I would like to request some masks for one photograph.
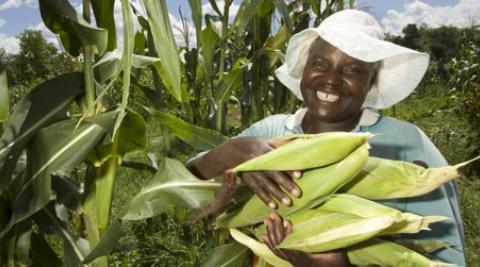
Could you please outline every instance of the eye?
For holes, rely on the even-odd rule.
[[[311,61],[312,68],[313,67],[315,68],[313,69],[320,71],[324,71],[328,69],[328,63],[325,61],[321,59],[315,59]]]
[[[343,68],[343,71],[348,74],[361,74],[363,72],[363,68],[360,66],[356,64],[349,64]]]

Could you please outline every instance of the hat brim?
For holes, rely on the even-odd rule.
[[[287,50],[284,64],[275,71],[277,78],[299,98],[303,100],[301,95],[300,84],[309,49],[312,43],[319,37],[326,41],[343,52],[352,57],[367,62],[382,62],[377,74],[377,82],[373,84],[363,106],[379,109],[387,108],[407,97],[415,88],[419,83],[427,70],[429,61],[429,55],[425,53],[420,52],[378,39],[358,31],[339,26],[324,28],[320,27],[311,29],[307,29],[295,35],[290,39]]]

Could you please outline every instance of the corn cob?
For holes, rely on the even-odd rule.
[[[244,171],[267,170],[287,171],[292,170],[301,170],[325,166],[340,161],[360,146],[367,142],[368,138],[373,135],[369,133],[328,132],[315,135],[297,135],[293,137],[283,137],[283,140],[290,140],[287,144],[281,146],[265,154],[243,163],[235,167],[232,171],[236,173]],[[269,142],[275,142],[274,139]]]
[[[336,194],[333,195],[317,209],[324,211],[338,212],[350,214],[362,217],[372,217],[389,215],[394,216],[396,219],[394,224],[380,233],[382,235],[402,233],[416,233],[422,230],[430,230],[429,224],[449,219],[447,217],[439,216],[427,216],[423,217],[412,213],[403,213],[398,210],[354,195],[346,194]]]
[[[369,144],[365,143],[338,163],[325,167],[312,170],[305,172],[302,178],[297,181],[298,186],[302,189],[303,195],[297,199],[293,199],[291,207],[280,206],[277,211],[280,215],[285,216],[292,214],[303,209],[318,205],[325,200],[351,179],[362,169],[368,158],[368,154]],[[257,196],[253,196],[240,210],[218,217],[216,225],[220,227],[241,227],[261,222],[266,217],[270,214],[271,209],[262,202]]]
[[[268,247],[268,246],[262,243],[236,229],[230,229],[230,233],[235,240],[249,248],[253,253],[266,261],[270,264],[274,266],[293,267],[290,263],[275,255]]]
[[[364,169],[349,183],[340,191],[351,194],[374,200],[413,197],[422,195],[431,192],[446,182],[459,177],[458,169],[480,158],[478,157],[466,162],[451,166],[436,168],[426,168],[410,163],[399,161],[370,157]]]
[[[374,217],[361,217],[349,214],[339,213],[317,210],[309,210],[293,215],[289,218],[293,226],[292,233],[285,238],[282,243],[277,246],[280,248],[298,250],[306,252],[323,252],[345,247],[362,242],[373,237],[390,226],[395,222],[396,217],[391,215],[378,216]]]
[[[429,224],[447,219],[446,217],[436,216],[431,216],[423,217],[410,213],[403,213],[393,208],[351,195],[345,194],[336,194],[331,196],[328,200],[314,210],[307,210],[285,217],[293,223],[293,233],[286,238],[279,247],[300,250],[310,252],[320,252],[348,246],[360,242],[377,235],[385,235],[403,233],[416,233],[422,230],[429,230]],[[258,226],[255,233],[257,237],[266,234],[266,229],[264,225]]]
[[[360,244],[347,248],[347,254],[350,261],[353,265],[365,266],[369,265],[404,267],[410,266],[421,267],[432,267],[455,266],[455,265],[437,261],[433,261],[422,255],[412,250],[393,242],[381,239],[372,239]]]

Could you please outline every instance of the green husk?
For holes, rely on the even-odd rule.
[[[296,170],[303,170],[325,166],[340,161],[359,147],[367,142],[368,139],[373,135],[369,133],[330,132],[314,135],[310,135],[290,137],[283,137],[284,140],[291,140],[286,144],[281,146],[267,153],[245,162],[232,169],[236,173],[244,171],[269,170],[285,171]]]
[[[297,185],[302,189],[302,196],[299,198],[292,198],[292,207],[287,207],[282,205],[276,210],[280,215],[286,216],[307,208],[315,206],[326,200],[331,195],[351,179],[362,169],[368,158],[368,153],[369,145],[365,143],[338,163],[325,167],[311,170],[304,173],[301,179],[297,180]],[[245,205],[238,210],[218,217],[216,223],[217,227],[226,227],[230,228],[241,227],[261,222],[270,214],[271,209],[262,202],[257,196],[253,196]]]
[[[362,266],[379,265],[377,266],[413,267],[411,266],[420,267],[433,267],[454,266],[456,265],[438,261],[433,261],[415,251],[393,242],[381,239],[372,239],[365,242],[358,244],[347,249],[347,254],[349,259],[352,264]]]
[[[266,261],[274,266],[293,267],[290,263],[275,255],[268,247],[268,246],[262,243],[236,229],[230,229],[230,233],[235,240],[249,248],[253,253]]]
[[[415,164],[401,161],[370,157],[364,169],[349,183],[340,190],[343,192],[374,200],[415,197],[426,194],[438,188],[443,184],[460,176],[458,169],[480,158],[480,156],[471,160],[452,166],[448,166],[436,168],[425,168]]]

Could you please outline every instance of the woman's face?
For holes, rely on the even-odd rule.
[[[367,94],[374,80],[376,70],[375,63],[369,63],[358,60],[349,56],[331,45],[322,39],[318,38],[311,46],[301,81],[301,90],[304,101],[309,113],[313,116],[325,122],[340,122],[352,119],[359,115]]]

